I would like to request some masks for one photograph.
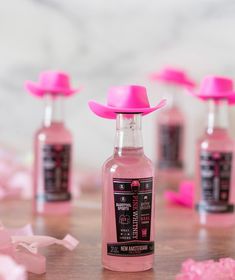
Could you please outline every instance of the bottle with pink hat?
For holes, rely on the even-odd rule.
[[[202,82],[198,92],[190,92],[197,98],[208,103],[207,123],[204,135],[197,141],[196,156],[196,168],[195,172],[196,178],[196,185],[195,206],[197,211],[200,224],[210,226],[228,226],[235,223],[234,206],[235,200],[234,175],[235,143],[229,133],[228,114],[227,110],[229,103],[234,103],[235,97],[235,93],[232,80],[224,77],[214,76],[207,76]]]
[[[159,72],[153,73],[150,78],[159,83],[159,88],[162,88],[162,94],[166,96],[168,101],[168,107],[160,113],[157,119],[156,128],[156,149],[157,169],[160,187],[165,188],[176,189],[184,176],[184,156],[185,134],[185,117],[179,105],[178,101],[182,102],[182,88],[190,88],[195,86],[194,82],[189,78],[185,71],[170,67],[166,67]]]
[[[54,71],[45,71],[40,74],[39,82],[26,81],[25,86],[28,91],[36,97],[45,99],[45,105],[44,118],[42,126],[35,134],[34,153],[34,176],[33,180],[34,188],[34,212],[42,214],[56,214],[67,213],[70,211],[71,201],[72,159],[72,146],[73,142],[71,133],[64,123],[62,103],[63,103],[63,99],[72,95],[78,91],[78,89],[73,89],[70,85],[69,77],[66,73]]]
[[[155,187],[154,170],[151,160],[145,156],[143,148],[141,128],[141,117],[159,109],[165,105],[165,100],[162,100],[158,105],[151,107],[149,103],[146,90],[144,86],[131,85],[111,88],[108,93],[108,101],[106,106],[93,101],[88,102],[90,109],[97,115],[103,118],[110,119],[116,119],[116,132],[114,153],[103,165],[102,217],[102,263],[105,268],[116,271],[143,271],[152,268],[154,256],[154,214],[155,198],[154,191]]]

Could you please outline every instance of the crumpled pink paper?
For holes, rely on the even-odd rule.
[[[5,199],[13,198],[22,199],[30,199],[32,196],[32,160],[26,160],[19,156],[19,155],[15,150],[0,147],[0,200]],[[78,169],[74,167],[72,179],[73,177],[72,190],[73,198],[78,199],[80,195],[81,190],[85,192],[95,191],[101,189],[101,179],[100,172],[95,169]]]
[[[164,196],[165,199],[169,202],[173,204],[179,205],[191,208],[193,207],[193,197],[195,185],[194,187],[194,181],[186,180],[188,181],[182,181],[179,187],[179,191],[178,192],[170,191],[165,191]]]
[[[27,280],[27,274],[25,268],[21,265],[17,264],[10,256],[4,255],[0,255],[0,280]]]
[[[1,225],[0,228],[0,254],[5,254],[10,256],[19,264],[24,266],[28,272],[36,273],[37,274],[41,274],[46,272],[46,258],[38,252],[38,248],[46,247],[55,244],[61,245],[70,250],[72,250],[78,245],[79,241],[70,235],[66,235],[64,239],[60,240],[49,236],[42,236],[34,235],[31,226],[27,225],[21,228],[15,229],[8,229]]]
[[[31,174],[31,170],[24,164],[22,159],[17,155],[17,153],[8,149],[0,148],[0,199],[11,198],[22,198],[27,199],[31,197],[32,193]]]
[[[234,280],[235,278],[235,260],[230,258],[221,258],[219,261],[209,260],[198,262],[195,261],[191,259],[186,260],[182,265],[181,272],[176,276],[176,280]]]

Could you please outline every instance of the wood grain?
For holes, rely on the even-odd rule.
[[[73,280],[77,279],[88,280],[94,280],[104,279],[119,280],[124,277],[131,280],[147,279],[168,280],[173,279],[180,269],[181,263],[188,258],[193,258],[197,260],[204,260],[210,258],[231,257],[235,258],[235,228],[217,228],[209,229],[200,227],[196,224],[193,210],[176,207],[165,206],[160,197],[157,202],[156,221],[156,239],[155,262],[154,269],[152,270],[140,273],[119,273],[106,270],[102,268],[101,263],[100,235],[101,227],[100,194],[96,194],[82,195],[79,202],[74,206],[71,216],[52,216],[48,217],[34,216],[31,213],[31,203],[22,201],[9,201],[1,202],[0,209],[0,218],[6,226],[21,226],[28,222],[32,222],[35,233],[39,234],[50,235],[55,237],[62,238],[68,233],[72,234],[80,240],[80,244],[75,250],[71,252],[61,247],[57,246],[50,247],[43,251],[47,258],[47,273],[43,275],[36,275],[30,274],[29,280]]]

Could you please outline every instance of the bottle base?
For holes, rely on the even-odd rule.
[[[154,255],[143,256],[131,257],[121,257],[115,256],[103,255],[102,259],[102,263],[104,268],[109,270],[123,272],[136,272],[145,271],[153,268],[154,256]]]
[[[153,263],[143,264],[136,264],[125,262],[125,264],[123,264],[123,262],[112,264],[103,262],[103,266],[104,268],[112,271],[125,272],[139,272],[149,270],[153,268]]]
[[[216,214],[200,213],[198,217],[198,221],[200,225],[208,227],[230,227],[235,225],[235,215],[233,214]]]
[[[56,202],[52,203],[46,202],[48,203],[37,203],[34,207],[34,212],[35,214],[44,215],[65,215],[70,213],[71,211],[71,202]]]

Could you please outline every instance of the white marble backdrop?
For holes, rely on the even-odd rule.
[[[157,87],[147,80],[147,74],[167,64],[183,67],[197,80],[208,74],[220,74],[235,77],[235,38],[234,34],[235,20],[235,0],[85,0],[37,0],[5,1],[1,0],[0,5],[0,124],[1,130],[0,139],[2,143],[15,147],[20,151],[30,153],[32,146],[32,135],[41,122],[43,110],[42,102],[31,97],[23,90],[23,82],[27,79],[36,80],[39,72],[45,69],[62,69],[72,74],[74,86],[83,85],[84,91],[67,102],[67,124],[74,132],[76,144],[76,161],[82,167],[100,167],[103,161],[112,153],[115,122],[96,118],[87,108],[87,101],[92,98],[104,102],[107,90],[110,85],[119,85],[132,83],[147,85],[152,103],[161,98],[161,93],[157,91]],[[183,109],[188,116],[187,151],[187,172],[192,174],[194,159],[194,142],[203,128],[204,106],[190,97],[184,96],[182,104]],[[146,153],[154,160],[154,120],[157,114],[145,117],[143,127]],[[231,122],[235,114],[231,111]],[[235,135],[235,124],[233,124],[233,134]]]

